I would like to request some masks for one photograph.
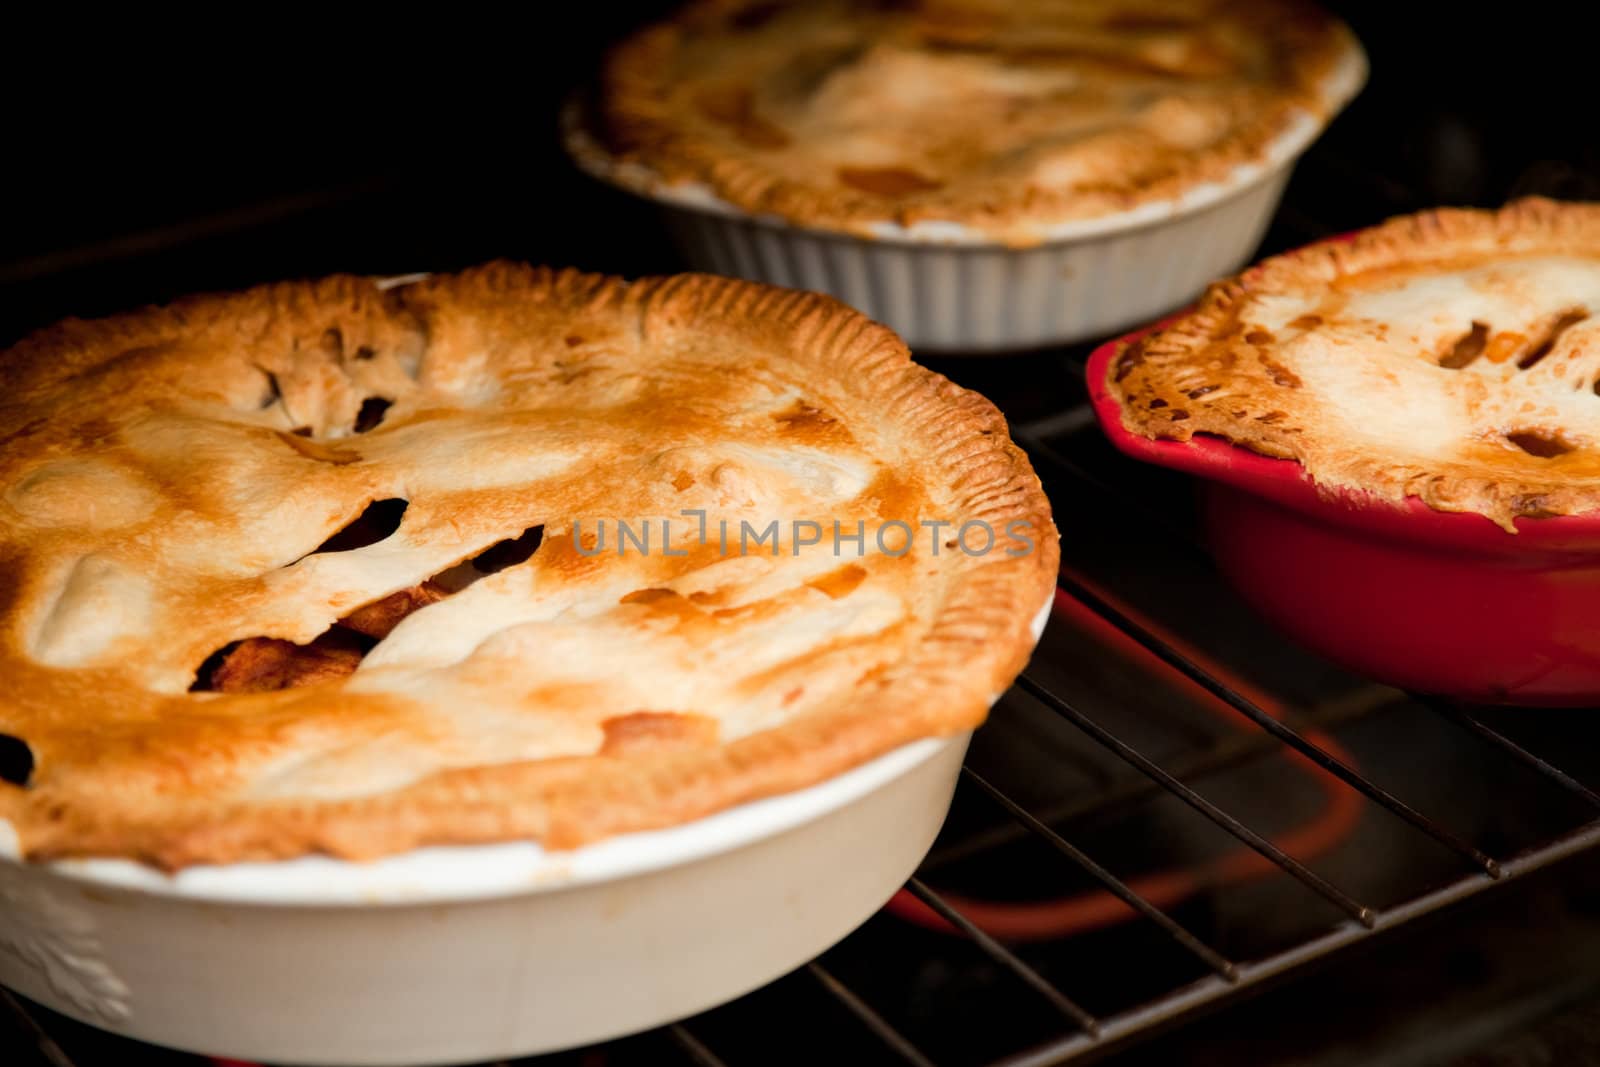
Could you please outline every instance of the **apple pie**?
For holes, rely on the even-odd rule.
[[[605,156],[590,169],[631,172],[635,185],[696,183],[742,212],[870,236],[883,223],[952,222],[1006,243],[1031,244],[1048,225],[1102,216],[1179,196],[1265,160],[1277,141],[1297,123],[1324,124],[1359,87],[1366,71],[1363,54],[1345,25],[1303,0],[1078,0],[930,0],[878,3],[703,0],[619,46],[604,66],[589,131]]]
[[[1273,258],[1211,288],[1192,311],[1124,349],[1108,366],[1108,385],[1119,399],[1124,426],[1149,437],[1188,440],[1195,433],[1212,434],[1270,456],[1297,460],[1318,485],[1399,501],[1416,497],[1437,510],[1480,513],[1515,533],[1514,518],[1576,514],[1600,507],[1600,237],[1600,205],[1529,198],[1495,211],[1442,209],[1390,221],[1348,239],[1325,242]]]
[[[912,740],[974,728],[1032,650],[1031,623],[1053,588],[1058,542],[1039,483],[990,403],[916,365],[893,333],[829,298],[697,275],[634,282],[502,263],[389,288],[355,276],[277,285],[46,329],[0,356],[0,670],[1,814],[27,858],[111,854],[171,867],[321,853],[365,859],[429,844],[535,839],[554,849],[687,821],[754,798],[808,786]]]

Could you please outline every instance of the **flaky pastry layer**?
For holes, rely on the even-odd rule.
[[[1011,244],[1031,244],[1047,225],[1106,215],[1171,198],[1261,159],[1295,120],[1325,121],[1358,86],[1365,60],[1345,26],[1301,0],[1179,2],[1114,0],[1066,3],[935,0],[909,4],[772,3],[755,0],[704,0],[619,46],[604,67],[594,130],[613,161],[641,165],[665,184],[701,183],[739,209],[809,225],[871,235],[881,223],[955,222]]]
[[[1600,205],[1529,198],[1495,211],[1444,209],[1394,219],[1349,239],[1319,244],[1273,258],[1210,288],[1192,312],[1128,347],[1108,365],[1108,383],[1120,400],[1124,426],[1149,437],[1188,440],[1195,433],[1214,434],[1268,455],[1298,460],[1318,485],[1399,500],[1414,496],[1437,510],[1481,513],[1513,533],[1515,518],[1576,514],[1600,505]]]
[[[36,762],[25,786],[0,782],[0,809],[29,857],[123,855],[170,867],[323,853],[365,859],[429,844],[532,839],[563,849],[621,832],[669,826],[751,799],[812,784],[911,740],[975,727],[1028,657],[1031,619],[1051,591],[1058,548],[1045,496],[992,404],[915,365],[894,334],[828,298],[697,275],[635,282],[499,263],[386,291],[359,277],[283,284],[45,330],[0,357],[0,731],[27,744]],[[918,535],[904,554],[879,551],[874,532],[894,520],[1022,524],[1034,550],[969,554]],[[723,549],[715,532],[722,520],[759,529],[780,520],[780,551]],[[794,519],[866,530],[865,551],[789,534]],[[654,540],[618,554],[619,519]]]

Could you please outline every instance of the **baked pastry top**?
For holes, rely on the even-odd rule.
[[[1125,348],[1108,366],[1108,384],[1120,400],[1123,425],[1148,437],[1187,440],[1196,432],[1214,434],[1265,454],[1298,460],[1316,483],[1333,489],[1362,491],[1397,501],[1415,496],[1437,510],[1479,512],[1514,533],[1514,518],[1574,514],[1600,507],[1600,315],[1600,205],[1529,198],[1495,211],[1445,209],[1394,219],[1346,240],[1329,241],[1276,257],[1212,286],[1190,313]]]
[[[0,356],[0,733],[26,745],[34,766],[0,785],[0,812],[29,858],[120,854],[171,867],[323,852],[360,859],[435,843],[534,838],[553,848],[693,819],[734,803],[811,784],[906,742],[974,727],[1032,650],[1030,623],[1053,589],[1057,538],[1038,482],[991,404],[914,364],[894,334],[828,298],[698,275],[636,281],[497,264],[389,289],[349,276],[200,298],[100,321],[65,321]],[[921,522],[987,523],[998,540],[985,552],[981,533]]]
[[[1030,244],[1045,227],[1173,198],[1259,160],[1296,121],[1322,122],[1357,90],[1366,70],[1360,48],[1343,25],[1303,0],[927,0],[903,2],[704,0],[618,46],[605,65],[591,125],[602,150],[573,149],[604,173],[607,163],[640,164],[651,179],[666,184],[699,183],[736,208],[808,225],[872,234],[882,224],[945,220],[1009,243]]]

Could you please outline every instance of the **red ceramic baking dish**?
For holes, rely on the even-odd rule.
[[[1203,511],[1209,545],[1222,572],[1257,609],[1292,639],[1354,671],[1407,690],[1481,703],[1559,706],[1600,705],[1600,514],[1516,519],[1514,536],[1478,514],[1437,512],[1415,498],[1401,505],[1363,494],[1337,493],[1317,488],[1298,462],[1261,455],[1216,437],[1197,435],[1188,442],[1148,439],[1123,427],[1119,403],[1107,387],[1107,367],[1122,347],[1156,328],[1152,326],[1097,348],[1087,364],[1089,389],[1098,420],[1115,447],[1135,458],[1199,476],[1203,484]]]

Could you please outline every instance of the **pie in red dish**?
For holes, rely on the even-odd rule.
[[[1600,205],[1528,199],[1496,211],[1442,210],[1401,218],[1352,236],[1275,257],[1214,286],[1190,312],[1098,350],[1088,367],[1097,415],[1115,445],[1132,455],[1205,478],[1210,543],[1220,565],[1242,591],[1289,634],[1364,673],[1410,689],[1484,702],[1582,705],[1600,698],[1600,343]]]

